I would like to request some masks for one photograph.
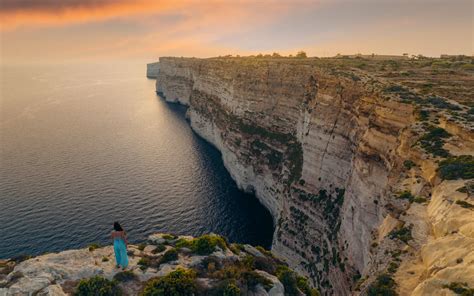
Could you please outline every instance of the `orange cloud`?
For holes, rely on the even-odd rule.
[[[182,1],[162,0],[153,1],[149,0],[123,0],[109,1],[105,0],[99,1],[88,1],[80,0],[59,2],[62,4],[52,4],[52,2],[58,3],[58,1],[46,1],[41,5],[27,4],[39,2],[37,1],[28,1],[8,0],[11,1],[18,1],[17,5],[5,5],[2,3],[0,10],[0,23],[3,29],[12,29],[20,26],[37,25],[50,25],[96,21],[100,21],[125,16],[132,16],[140,14],[149,14],[168,11],[181,8],[186,4]]]

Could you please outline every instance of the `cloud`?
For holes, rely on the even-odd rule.
[[[46,0],[2,0],[0,7],[0,22],[3,30],[10,30],[19,27],[27,27],[33,25],[50,26],[52,25],[82,23],[94,21],[102,21],[120,17],[127,17],[146,14],[163,13],[181,8],[186,4],[185,1],[157,0],[153,1],[149,0]]]

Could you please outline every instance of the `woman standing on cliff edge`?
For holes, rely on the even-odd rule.
[[[127,244],[127,240],[126,233],[118,222],[114,222],[114,231],[112,231],[111,237],[112,237],[114,244],[114,249],[116,261],[116,264],[117,268],[123,267],[121,268],[124,269],[128,266]]]

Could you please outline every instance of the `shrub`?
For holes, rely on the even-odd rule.
[[[438,171],[441,177],[442,178],[447,180],[464,179],[469,179],[474,178],[474,156],[470,155],[462,155],[460,156],[450,157],[447,159],[440,162]]]
[[[295,57],[300,58],[307,58],[307,56],[306,52],[302,51],[299,51],[295,56]]]
[[[96,243],[93,243],[88,246],[88,250],[92,252],[93,251],[101,247],[100,246],[100,245]]]
[[[474,294],[474,289],[469,288],[467,284],[468,283],[453,282],[448,285],[444,285],[443,288],[446,288],[450,290],[459,295],[464,296],[473,296]]]
[[[201,255],[208,255],[214,252],[217,245],[224,250],[226,249],[226,243],[224,239],[220,236],[214,235],[204,235],[189,241],[187,240],[181,240],[177,242],[176,247],[187,247],[191,249],[193,253]]]
[[[240,296],[241,291],[240,291],[239,287],[237,287],[234,283],[230,283],[224,288],[223,295],[224,296]]]
[[[415,166],[417,165],[412,161],[410,160],[405,160],[403,164],[404,164],[405,168],[409,170],[410,169]]]
[[[118,273],[114,275],[114,280],[115,280],[119,282],[124,282],[131,281],[136,279],[136,275],[132,272],[134,271],[127,270],[127,271],[118,272]]]
[[[460,206],[467,209],[474,209],[474,205],[462,200],[457,200],[455,203]]]
[[[169,234],[164,234],[162,237],[163,239],[168,240],[173,240],[177,238],[175,235]]]
[[[138,261],[137,265],[139,265],[141,270],[145,270],[147,268],[151,265],[151,261],[149,257],[143,257]]]
[[[197,290],[195,280],[196,275],[193,271],[180,268],[176,270],[163,277],[151,279],[145,285],[145,287],[141,295],[144,296],[191,296],[195,294]]]
[[[178,251],[174,248],[169,250],[164,253],[160,260],[160,264],[166,263],[172,261],[174,261],[178,259]]]
[[[166,250],[166,246],[162,244],[158,244],[157,246],[156,244],[156,248],[151,252],[154,254],[160,253]]]
[[[248,287],[251,289],[255,288],[256,286],[260,284],[267,290],[269,290],[273,285],[271,281],[265,277],[261,275],[255,271],[244,271],[241,275],[242,279],[244,279]]]
[[[80,281],[78,285],[74,294],[76,296],[87,296],[91,295],[98,296],[110,296],[121,295],[121,291],[118,286],[116,281],[111,281],[99,276],[96,276],[89,279],[84,279]]]
[[[413,239],[411,232],[412,228],[412,227],[411,225],[407,227],[403,227],[397,230],[392,230],[394,231],[390,232],[389,236],[391,239],[395,239],[396,238],[406,243],[408,243],[409,240]]]
[[[426,100],[432,105],[435,107],[443,109],[456,110],[460,110],[462,109],[458,106],[450,103],[444,99],[439,97],[431,97]]]
[[[418,141],[423,149],[428,152],[434,155],[434,156],[447,157],[450,155],[448,151],[443,148],[444,142],[443,138],[448,138],[452,136],[446,131],[442,128],[436,127],[430,127],[428,133],[422,136]]]
[[[378,276],[376,280],[368,287],[368,291],[367,295],[370,296],[396,296],[397,294],[395,290],[396,284],[395,282],[390,275],[386,274],[383,274]]]
[[[109,258],[105,256],[102,258],[102,262],[108,262],[109,260]]]
[[[320,295],[318,291],[318,290],[311,288],[309,285],[307,278],[301,276],[297,276],[297,283],[296,283],[299,290],[305,294],[307,296],[318,296]]]
[[[142,243],[138,245],[138,249],[141,251],[143,251],[145,249],[146,245],[145,243]]]
[[[390,262],[388,267],[387,270],[388,272],[392,274],[396,272],[398,270],[399,266],[396,262]]]
[[[277,276],[280,281],[283,285],[285,290],[285,295],[292,296],[300,295],[299,294],[297,283],[297,279],[295,273],[288,268],[287,266],[281,265],[277,267]]]
[[[398,197],[400,199],[406,199],[410,202],[414,202],[413,201],[415,197],[415,196],[412,195],[411,192],[407,191],[404,191],[400,193]]]
[[[413,202],[419,203],[423,203],[427,202],[427,199],[423,197],[415,197],[413,200]]]

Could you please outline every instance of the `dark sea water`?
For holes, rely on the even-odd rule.
[[[249,243],[270,247],[273,229],[271,216],[255,197],[240,192],[224,167],[219,152],[192,132],[184,118],[185,107],[164,102],[155,92],[155,81],[145,78],[145,64],[114,64],[51,66],[2,66],[0,80],[1,115],[0,122],[0,259],[23,254],[36,254],[86,246],[94,242],[109,244],[109,235],[113,221],[119,220],[128,232],[131,242],[143,241],[150,234],[156,232],[196,235],[213,232],[227,236],[230,241]]]

